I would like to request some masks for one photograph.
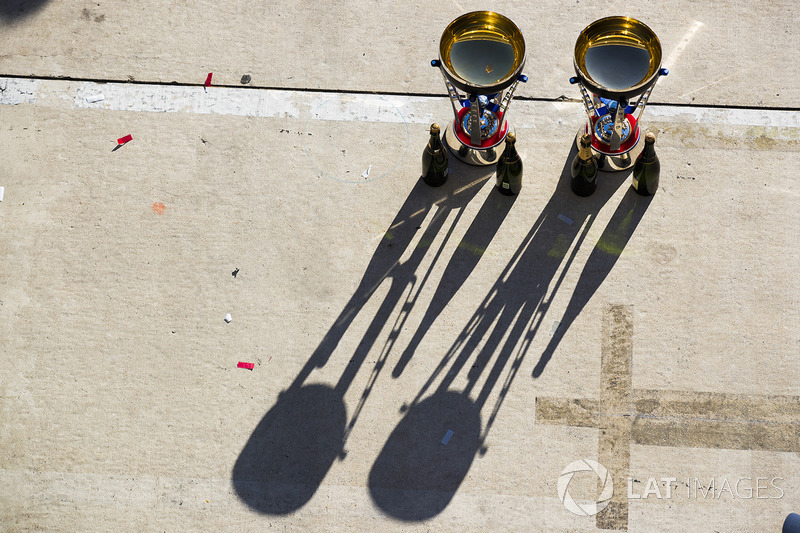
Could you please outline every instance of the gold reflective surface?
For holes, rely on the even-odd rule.
[[[525,41],[519,28],[510,20],[504,16],[490,11],[476,11],[461,16],[450,23],[443,33],[440,42],[440,57],[443,66],[448,75],[465,85],[478,88],[510,85],[522,69],[525,59]]]
[[[662,54],[660,42],[652,30],[643,23],[633,18],[615,16],[597,20],[585,28],[577,39],[574,52],[574,62],[577,70],[584,79],[610,91],[634,91],[639,87],[645,88],[658,73],[661,64]],[[587,64],[587,57],[595,56],[594,64]],[[608,53],[599,53],[605,46]]]

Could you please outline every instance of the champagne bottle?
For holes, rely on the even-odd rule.
[[[422,158],[422,178],[425,183],[430,186],[435,187],[441,186],[446,182],[449,170],[448,163],[448,154],[440,139],[440,126],[435,123],[430,126],[430,138],[424,152]]]
[[[496,166],[496,179],[497,186],[500,192],[506,195],[516,195],[520,192],[522,185],[523,164],[519,155],[515,147],[516,138],[514,132],[510,132],[506,135],[504,152],[498,160]]]
[[[634,167],[632,181],[632,185],[634,189],[638,194],[646,196],[655,194],[659,184],[660,166],[660,162],[656,153],[654,145],[655,141],[655,134],[649,131],[645,137],[645,145],[642,151],[637,158]]]
[[[592,153],[590,133],[582,136],[580,142],[580,150],[573,160],[571,167],[571,189],[576,195],[583,196],[588,196],[594,193],[597,185],[596,181],[598,172],[598,165],[596,160]]]

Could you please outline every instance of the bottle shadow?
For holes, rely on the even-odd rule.
[[[465,478],[477,453],[486,453],[485,441],[511,385],[552,301],[601,208],[613,195],[628,175],[602,173],[595,194],[585,198],[576,197],[570,190],[570,165],[578,149],[573,147],[565,162],[556,190],[503,271],[468,322],[412,402],[401,409],[404,415],[388,439],[370,471],[368,485],[373,502],[386,514],[404,521],[422,521],[437,515],[444,510]],[[582,280],[562,323],[565,331],[617,261],[593,254]],[[621,205],[599,243],[615,242],[618,257],[646,209],[646,202],[638,203],[627,194]],[[402,358],[408,360],[431,323],[424,321]],[[481,415],[505,371],[505,378],[483,424]],[[460,391],[453,386],[458,377],[465,378],[466,384]],[[537,365],[540,374],[549,359],[544,354]],[[425,313],[429,320],[435,319],[435,313]],[[550,356],[557,345],[555,341],[550,347]],[[630,212],[631,201],[639,207]],[[443,301],[431,306],[442,309]],[[446,298],[451,290],[443,289]]]
[[[233,485],[240,499],[259,512],[276,515],[289,514],[306,504],[317,490],[336,457],[345,458],[345,444],[400,331],[417,303],[419,295],[428,282],[467,206],[491,175],[493,168],[468,166],[451,161],[451,172],[462,179],[450,179],[442,186],[434,189],[418,181],[379,243],[355,292],[288,389],[280,394],[276,403],[265,415],[251,435],[237,459],[232,472]],[[305,384],[313,371],[326,365],[355,319],[381,286],[387,283],[388,288],[336,385]],[[388,323],[392,325],[369,380],[369,384],[349,421],[343,396]],[[500,224],[501,219],[475,237],[477,243],[487,243]]]

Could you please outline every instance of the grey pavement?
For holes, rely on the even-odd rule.
[[[16,0],[0,5],[0,228],[0,529],[78,531],[304,530],[323,531],[778,531],[788,513],[800,511],[800,212],[800,119],[797,87],[798,9],[795,2],[748,3],[554,2],[544,4],[448,2],[439,5],[349,2],[83,2]],[[480,8],[509,15],[526,35],[528,83],[521,86],[509,112],[525,167],[522,193],[513,199],[495,192],[493,167],[468,167],[452,158],[449,182],[434,190],[418,179],[430,123],[448,124],[453,116],[440,73],[430,67],[442,30],[455,16]],[[662,186],[649,200],[631,191],[629,173],[602,173],[597,192],[586,199],[572,195],[568,181],[576,134],[586,116],[570,82],[574,40],[586,24],[608,14],[627,14],[645,22],[659,35],[670,74],[659,81],[641,122],[657,134]],[[609,505],[594,515],[591,505],[613,484]],[[597,463],[607,472],[606,484],[589,468]]]

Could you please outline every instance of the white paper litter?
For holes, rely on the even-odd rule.
[[[371,163],[366,170],[362,173],[362,177],[366,178],[369,176],[371,169]]]
[[[573,223],[573,220],[566,216],[562,214],[559,214],[558,217],[561,220],[566,223],[570,225]]]
[[[104,100],[104,96],[103,94],[99,94],[97,95],[87,96],[85,100],[89,103],[95,103]]]
[[[449,441],[454,434],[454,430],[448,430],[445,435],[441,442],[442,444],[447,445]]]
[[[227,313],[224,319],[226,323],[230,323],[232,319],[232,317],[230,313]]]
[[[4,192],[4,187],[1,187],[0,185],[0,202],[4,201],[3,200]]]
[[[554,321],[552,325],[550,333],[551,333],[551,336],[555,334],[561,324],[560,321]]]

